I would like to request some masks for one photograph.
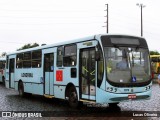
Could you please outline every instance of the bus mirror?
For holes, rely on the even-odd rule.
[[[101,52],[97,51],[95,53],[95,60],[98,61],[100,60],[100,53]]]

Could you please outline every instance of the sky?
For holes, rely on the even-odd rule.
[[[141,34],[141,9],[135,4],[139,3],[145,5],[143,9],[143,37],[147,40],[150,50],[155,50],[160,52],[160,45],[158,41],[160,33],[160,13],[159,15],[160,7],[159,8],[160,0],[0,0],[0,55],[3,51],[8,53],[13,52],[24,45],[29,43],[48,44],[52,44],[66,41],[89,36],[97,34],[102,34],[106,33],[106,27],[101,27],[106,25],[106,11],[106,7],[105,3],[109,5],[108,11],[109,11],[108,17],[109,27],[109,33],[114,34],[124,34],[140,36]]]

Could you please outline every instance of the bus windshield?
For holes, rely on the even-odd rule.
[[[106,62],[106,69],[107,75],[106,73],[107,78],[110,82],[117,83],[126,84],[140,83],[145,82],[150,80],[150,67],[149,54],[148,49],[133,47],[104,47],[105,58]]]

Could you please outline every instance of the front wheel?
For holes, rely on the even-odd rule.
[[[109,107],[118,107],[119,102],[115,103],[109,103]]]
[[[109,111],[114,112],[120,112],[121,110],[121,108],[117,105],[120,103],[116,102],[118,103],[109,103]]]
[[[69,102],[70,107],[75,108],[77,108],[79,104],[78,97],[75,87],[70,87],[68,92],[68,96],[69,100],[68,98]]]

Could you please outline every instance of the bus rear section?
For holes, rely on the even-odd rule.
[[[4,58],[0,58],[0,82],[3,84],[5,84],[5,69],[6,59]]]

